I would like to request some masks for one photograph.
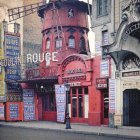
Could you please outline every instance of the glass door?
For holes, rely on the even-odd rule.
[[[73,122],[83,122],[84,116],[84,94],[85,88],[83,87],[73,87],[72,86],[70,95],[71,99],[71,118]]]

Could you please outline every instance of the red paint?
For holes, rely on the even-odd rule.
[[[44,78],[54,76],[54,75],[58,76],[58,83],[53,83],[53,79],[50,83],[50,88],[56,84],[64,84],[66,81],[72,85],[70,86],[74,85],[71,89],[75,87],[78,93],[78,88],[82,86],[83,90],[86,86],[88,89],[88,97],[89,105],[88,119],[84,116],[80,118],[77,113],[77,117],[71,117],[71,122],[87,123],[90,125],[96,125],[107,124],[107,120],[104,119],[103,114],[103,91],[96,88],[96,79],[100,77],[100,67],[101,57],[99,56],[94,57],[94,60],[87,55],[80,54],[80,49],[79,47],[81,35],[85,40],[85,47],[88,53],[89,49],[87,40],[88,26],[87,13],[79,9],[73,4],[67,5],[69,4],[64,4],[63,7],[58,10],[59,14],[59,18],[60,18],[63,29],[63,34],[66,38],[63,38],[63,44],[61,49],[55,49],[55,39],[58,35],[55,33],[56,27],[55,23],[52,18],[53,14],[52,7],[50,8],[44,9],[44,19],[42,27],[42,35],[43,33],[41,53],[49,52],[50,53],[54,52],[58,52],[57,59],[59,61],[55,62],[51,61],[49,67],[46,67],[46,62],[44,61],[40,64],[39,69],[39,76]],[[36,96],[35,100],[36,108],[36,115],[37,120],[41,120],[56,121],[56,111],[44,111],[43,103],[45,96],[43,96],[51,93],[43,93],[35,92]],[[40,80],[39,82],[37,79],[35,83],[28,83],[23,85],[24,89],[30,87],[35,88],[35,84],[43,84],[47,82],[47,79],[45,82]],[[68,48],[68,40],[71,34],[72,34],[75,39],[75,48]],[[67,18],[67,12],[71,7],[74,11],[74,18]],[[35,79],[35,75],[34,71],[30,70],[27,73],[27,78],[31,78]],[[46,47],[46,39],[49,38],[51,42],[50,43],[50,49],[46,50],[45,45]],[[70,94],[71,98],[70,102],[72,107],[74,107],[72,103],[75,99],[72,92],[72,90]],[[74,33],[69,33],[70,28],[74,29]],[[85,95],[84,91],[82,91],[82,96],[84,100]],[[75,107],[78,109],[78,102]],[[79,98],[77,93],[76,94],[77,98]],[[84,31],[83,35],[81,31]],[[56,68],[54,72],[53,68]],[[80,104],[80,99],[78,99],[78,100]],[[72,115],[72,108],[71,110],[70,109]],[[82,113],[84,114],[85,109]]]

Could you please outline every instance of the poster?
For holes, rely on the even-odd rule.
[[[100,76],[103,77],[108,77],[109,75],[109,60],[108,59],[106,60],[102,60],[100,66]]]
[[[18,113],[19,109],[18,104],[11,104],[9,105],[10,111],[10,119],[18,119]]]
[[[115,113],[115,102],[116,88],[116,80],[114,79],[109,79],[109,113]]]
[[[4,80],[5,78],[4,67],[0,66],[0,102],[5,102],[6,101],[5,92],[5,84]],[[2,24],[0,24],[0,60],[4,59],[4,54],[3,45],[2,32]]]
[[[95,42],[95,51],[96,55],[101,55],[102,53],[101,45],[100,42]]]
[[[23,96],[24,110],[24,120],[28,120],[26,121],[31,120],[35,120],[35,111],[34,96],[34,91],[31,89],[23,89]]]
[[[57,122],[62,122],[62,124],[65,120],[65,116],[66,102],[66,95],[65,86],[63,85],[55,85],[55,89],[56,99],[57,115]]]
[[[5,119],[4,112],[4,107],[3,103],[0,103],[0,120],[4,120]]]
[[[20,66],[18,64],[18,62],[17,62],[20,55],[20,37],[18,36],[6,34],[5,37],[5,59],[11,60],[9,61],[11,62],[7,63],[6,68],[7,72],[6,77],[7,80],[20,80]]]
[[[0,81],[0,102],[5,102],[6,101],[5,90],[5,82],[4,81]]]

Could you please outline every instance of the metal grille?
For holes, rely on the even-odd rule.
[[[126,126],[140,126],[140,90],[136,89],[128,89],[124,91],[123,96],[123,125]]]

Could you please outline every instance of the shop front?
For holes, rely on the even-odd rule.
[[[55,84],[59,83],[58,82],[58,79],[56,75],[57,67],[55,69],[56,71],[54,72],[54,66],[53,68],[49,68],[43,71],[39,69],[35,69],[29,70],[26,71],[26,79],[24,80],[18,81],[21,83],[23,90],[23,107],[28,109],[26,113],[24,108],[24,120],[41,120],[52,121],[56,121],[56,108],[55,89]],[[26,118],[25,114],[30,114],[30,116]],[[44,74],[44,77],[41,77],[42,74]],[[45,75],[46,73],[47,77]]]
[[[90,67],[92,63],[92,59],[89,59],[88,56],[75,54],[77,55],[72,55],[66,58],[59,67],[60,68],[59,75],[59,83],[62,84],[68,83],[70,86],[70,91],[68,97],[68,101],[70,113],[71,122],[87,123],[88,122],[89,104],[89,92],[90,88],[88,87],[92,86],[92,82],[91,80],[92,75],[92,71],[91,67]]]
[[[109,101],[108,86],[108,78],[97,78],[96,81],[96,85],[97,91],[98,89],[101,93],[101,102],[102,114],[102,118],[101,116],[102,120],[102,124],[107,125],[108,125],[109,121]]]

